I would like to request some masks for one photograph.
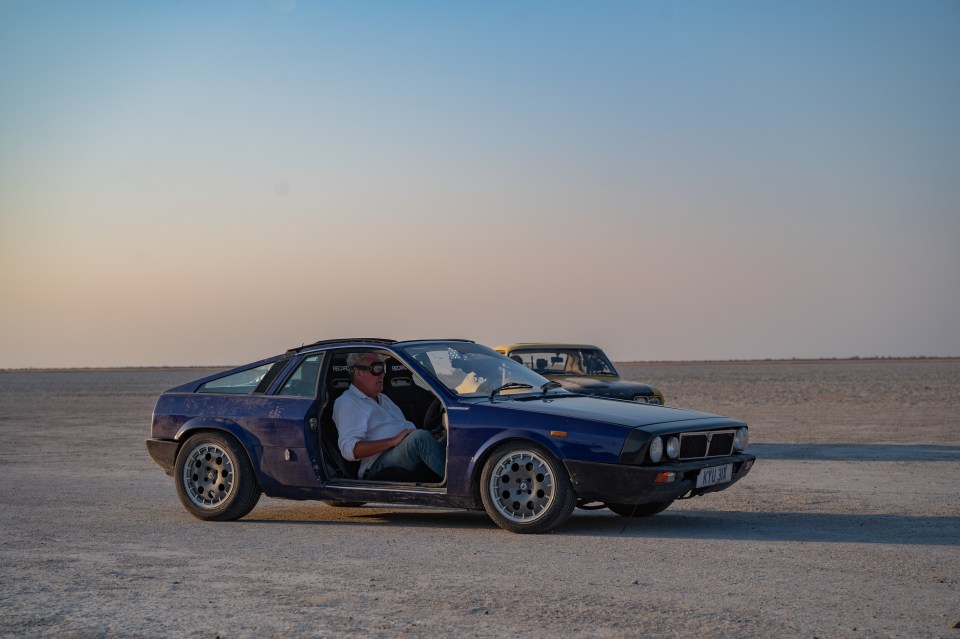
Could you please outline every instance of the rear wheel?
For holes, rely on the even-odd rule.
[[[607,504],[607,507],[612,511],[624,517],[643,517],[655,515],[668,508],[673,503],[673,499],[668,501],[656,502],[636,505],[632,504]]]
[[[248,514],[258,502],[261,492],[245,450],[232,435],[216,432],[203,432],[190,437],[182,447],[177,457],[174,475],[177,493],[182,503],[191,514],[203,520],[222,521],[236,520]]]
[[[533,443],[508,443],[494,451],[485,464],[481,476],[481,496],[486,512],[497,525],[507,530],[518,533],[544,533],[562,524],[571,516],[576,504],[576,497],[564,468],[552,455]]]

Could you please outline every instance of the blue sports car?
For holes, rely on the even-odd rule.
[[[748,473],[756,457],[745,453],[748,429],[742,422],[705,413],[574,394],[500,353],[466,340],[397,341],[365,338],[321,341],[170,389],[159,396],[146,446],[151,456],[171,477],[183,507],[200,519],[221,521],[241,518],[253,509],[262,493],[277,498],[321,500],[331,504],[397,503],[485,510],[498,526],[517,533],[544,533],[564,523],[576,508],[607,508],[625,517],[654,515],[676,500],[727,489]],[[358,462],[343,458],[333,417],[333,402],[351,385],[347,354],[368,351],[383,357],[383,390],[417,428],[427,429],[446,449],[446,466],[443,478],[426,468],[379,474],[377,480],[357,479]]]

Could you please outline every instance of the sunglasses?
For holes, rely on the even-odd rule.
[[[356,370],[369,371],[372,375],[377,376],[383,375],[385,371],[385,364],[381,362],[378,362],[371,365],[363,365],[357,364],[352,367]]]

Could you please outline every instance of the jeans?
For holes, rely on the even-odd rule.
[[[367,480],[375,478],[376,474],[388,468],[399,468],[412,472],[416,469],[417,465],[421,462],[431,469],[435,474],[442,478],[445,472],[445,444],[434,439],[430,432],[422,429],[416,429],[406,436],[400,444],[382,453],[366,471],[364,476]]]

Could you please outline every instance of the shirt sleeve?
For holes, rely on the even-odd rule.
[[[366,418],[357,403],[345,392],[334,402],[333,417],[338,433],[338,446],[343,457],[349,461],[358,461],[354,454],[354,447],[359,441],[363,440],[366,433]]]

